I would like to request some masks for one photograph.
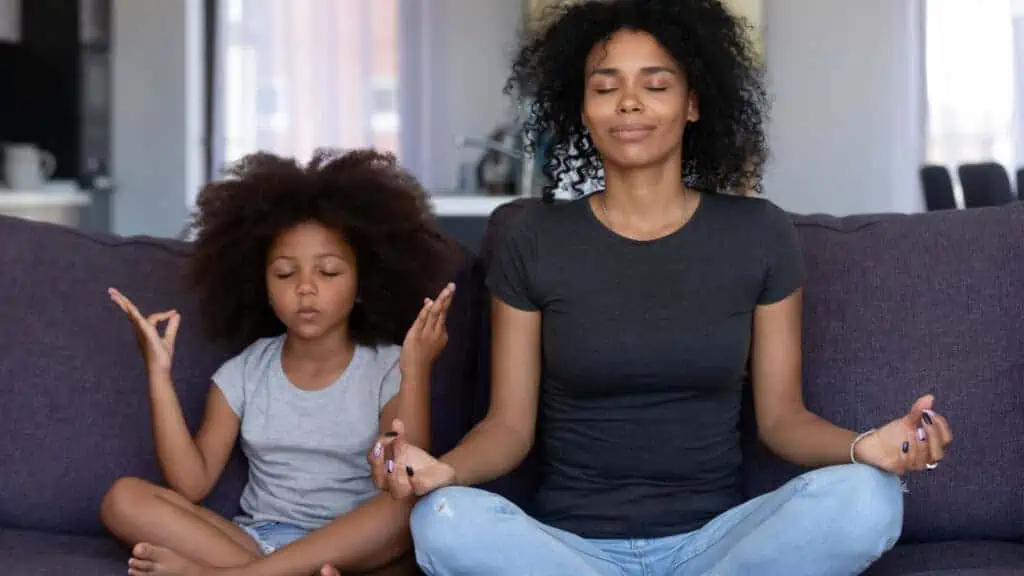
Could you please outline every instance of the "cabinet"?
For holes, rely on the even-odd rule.
[[[23,2],[21,10],[21,43],[32,63],[31,77],[23,79],[32,95],[30,139],[55,155],[58,164],[54,179],[73,181],[80,190],[91,197],[91,202],[81,215],[80,226],[88,230],[107,231],[110,225],[112,103],[111,98],[111,0],[32,0]]]

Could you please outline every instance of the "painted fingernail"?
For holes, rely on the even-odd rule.
[[[414,475],[414,472],[412,467],[407,465],[406,467],[406,471],[409,477]]]
[[[386,469],[388,474],[393,473],[394,465],[394,464],[393,460],[387,460],[386,465]]]
[[[382,454],[383,450],[382,445],[379,441],[374,445],[373,455],[375,458],[379,458]]]
[[[384,434],[385,437],[393,438],[398,436],[398,433],[394,431],[389,431]]]
[[[923,427],[918,427],[916,431],[918,440],[923,441],[926,439],[926,435],[925,431]]]
[[[929,425],[933,424],[933,422],[931,416],[929,415],[929,411],[924,411],[922,414],[922,419],[925,423]]]
[[[901,448],[903,453],[908,453],[910,447],[909,442],[904,441]]]

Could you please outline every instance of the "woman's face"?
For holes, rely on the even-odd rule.
[[[607,168],[634,169],[669,161],[677,161],[681,152],[684,127],[687,122],[697,121],[699,115],[696,96],[690,90],[683,71],[666,50],[649,33],[623,29],[612,35],[606,43],[595,46],[587,57],[583,109],[583,121]]]

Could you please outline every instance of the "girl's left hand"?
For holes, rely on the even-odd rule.
[[[891,422],[861,440],[855,447],[855,457],[858,461],[898,475],[911,471],[934,469],[943,458],[947,447],[951,443],[952,435],[950,427],[945,418],[932,410],[935,398],[931,395],[925,395],[917,400],[906,415]]]
[[[450,282],[440,293],[436,300],[426,299],[423,307],[407,333],[402,348],[399,364],[400,368],[403,372],[419,370],[429,371],[434,362],[447,343],[448,337],[446,327],[447,314],[456,287]]]

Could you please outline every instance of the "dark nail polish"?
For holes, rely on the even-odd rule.
[[[903,453],[908,453],[909,451],[909,446],[910,448],[909,442],[904,441],[901,448]]]
[[[414,472],[412,467],[407,465],[406,467],[406,471],[408,475],[410,477],[414,475]]]
[[[393,431],[389,431],[384,434],[385,437],[393,438],[398,436],[398,433]]]
[[[933,424],[933,422],[931,418],[927,412],[923,412],[922,415],[922,419],[925,423],[929,425]]]

